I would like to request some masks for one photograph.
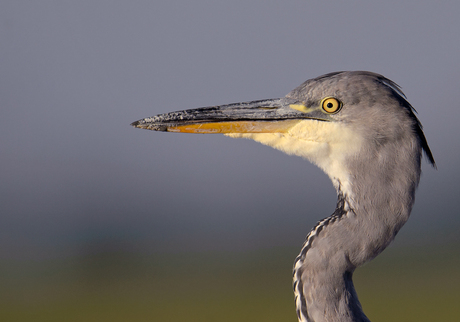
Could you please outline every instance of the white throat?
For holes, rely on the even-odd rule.
[[[235,138],[248,138],[282,151],[288,154],[300,156],[307,159],[322,169],[331,179],[337,190],[340,183],[342,192],[351,197],[351,186],[350,179],[345,160],[352,155],[358,153],[362,146],[362,140],[359,135],[341,122],[329,122],[313,120],[301,120],[294,126],[284,133],[231,133],[225,135]]]

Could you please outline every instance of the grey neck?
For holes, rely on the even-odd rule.
[[[408,218],[413,204],[415,189],[418,183],[420,171],[413,171],[413,178],[394,178],[385,181],[377,180],[372,184],[366,183],[368,189],[361,189],[361,185],[353,185],[354,189],[352,198],[342,191],[338,182],[338,201],[336,210],[332,215],[319,222],[308,235],[300,253],[294,262],[293,283],[296,300],[297,314],[300,322],[311,322],[334,321],[347,322],[370,321],[363,312],[352,282],[352,276],[355,269],[376,256],[385,249]],[[386,192],[376,198],[373,189],[380,192]],[[394,189],[394,181],[399,183],[398,189]],[[359,179],[359,174],[354,177]]]
[[[332,215],[318,222],[308,235],[300,253],[294,261],[293,283],[298,320],[302,322],[337,321],[369,321],[362,311],[352,280],[352,275],[355,267],[348,261],[345,250],[340,247],[333,250],[329,247],[324,247],[326,239],[330,239],[331,233],[339,228],[348,215],[353,210],[349,209],[348,202],[340,190],[336,209]]]

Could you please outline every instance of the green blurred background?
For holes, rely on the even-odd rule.
[[[317,221],[333,213],[337,197],[328,177],[308,162],[247,140],[234,140],[222,136],[178,135],[136,130],[128,125],[137,119],[176,110],[283,96],[307,79],[337,70],[368,70],[380,73],[400,84],[412,104],[417,110],[439,170],[434,170],[423,160],[423,173],[412,215],[391,246],[375,260],[356,271],[354,279],[364,310],[372,321],[459,321],[459,294],[460,218],[458,208],[460,173],[458,78],[460,72],[459,1],[398,0],[376,1],[235,0],[231,1],[189,0],[79,0],[1,0],[0,11],[0,321],[296,321],[291,282],[292,264],[307,234]]]
[[[291,263],[298,250],[290,248],[248,252],[217,252],[152,254],[142,256],[127,252],[105,250],[89,256],[53,261],[18,263],[2,263],[0,303],[0,321],[217,321],[296,321],[291,283]],[[365,312],[372,321],[457,321],[460,313],[460,281],[458,248],[401,248],[391,247],[374,261],[357,270],[354,277],[356,287]]]

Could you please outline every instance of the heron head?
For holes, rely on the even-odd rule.
[[[358,171],[362,162],[392,163],[395,155],[407,154],[419,164],[422,148],[433,165],[434,161],[422,130],[421,124],[415,115],[415,111],[405,98],[398,85],[383,76],[369,72],[354,71],[356,72],[338,72],[324,75],[307,81],[289,93],[286,97],[202,108],[169,113],[142,119],[131,124],[135,127],[159,131],[212,134],[221,133],[234,138],[249,138],[288,153],[306,158],[320,167],[335,181],[347,182],[352,168]]]

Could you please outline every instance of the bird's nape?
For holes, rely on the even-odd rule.
[[[406,99],[398,85],[381,75],[360,71],[331,73],[306,81],[283,98],[233,104],[168,113],[136,121],[132,125],[136,127],[158,131],[196,133],[221,133],[233,137],[249,138],[288,153],[306,158],[317,165],[328,174],[337,190],[339,196],[336,211],[330,216],[320,221],[309,233],[294,264],[293,282],[298,321],[368,321],[362,310],[352,282],[352,275],[355,269],[376,256],[386,248],[409,217],[414,201],[415,191],[419,181],[422,150],[434,167],[435,162],[414,109]]]

